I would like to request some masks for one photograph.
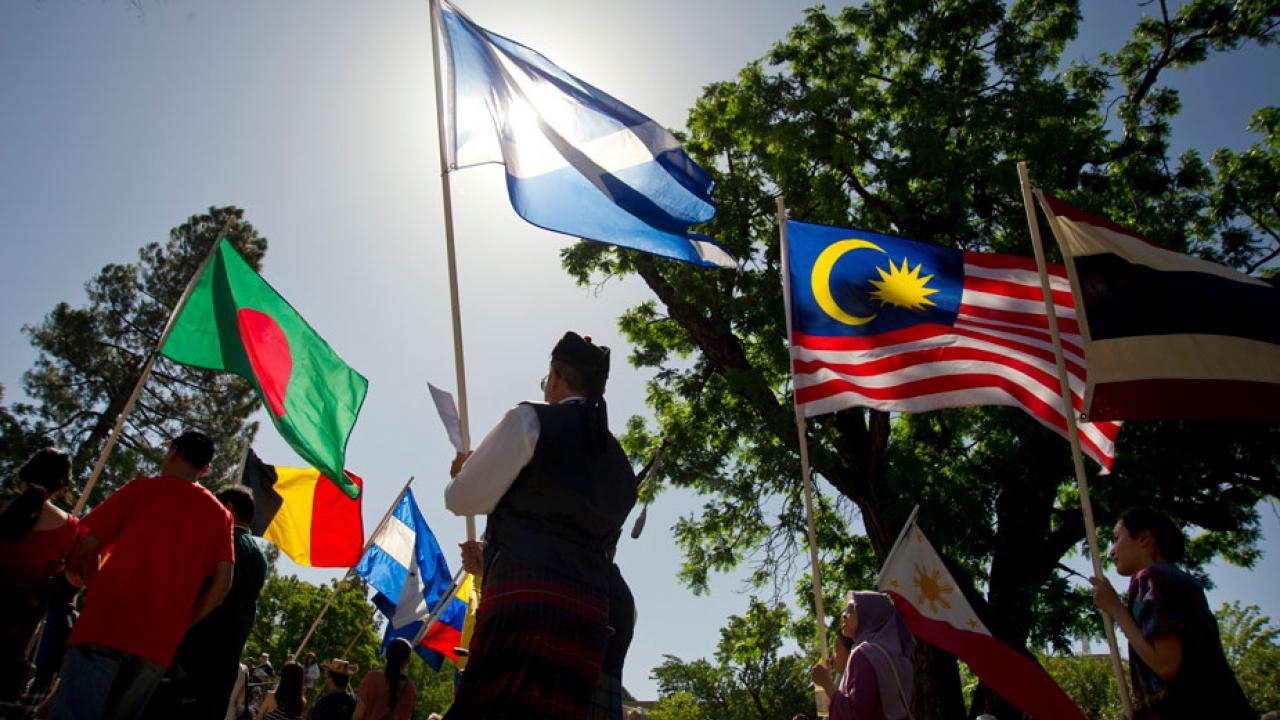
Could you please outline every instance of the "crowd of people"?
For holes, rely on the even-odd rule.
[[[405,639],[388,644],[384,667],[368,671],[352,692],[357,666],[343,659],[289,658],[277,671],[267,654],[241,661],[268,566],[250,533],[255,508],[252,494],[235,486],[213,494],[199,483],[214,455],[214,444],[200,432],[187,432],[172,440],[158,475],[129,481],[79,520],[53,503],[71,487],[72,462],[65,452],[51,447],[38,451],[16,472],[13,498],[0,510],[0,716],[64,720],[160,718],[227,720],[409,720],[418,691],[406,673],[413,651]],[[623,523],[637,500],[637,477],[608,427],[604,397],[610,350],[568,332],[553,348],[541,404],[521,404],[510,411],[473,451],[454,458],[445,504],[455,514],[489,516],[483,540],[463,543],[463,565],[483,580],[476,624],[448,718],[623,718],[621,674],[637,617],[634,601],[614,558]],[[1140,507],[1123,514],[1114,526],[1111,560],[1131,584],[1123,600],[1103,579],[1092,578],[1094,604],[1116,621],[1129,642],[1130,670],[1138,718],[1253,717],[1223,653],[1217,626],[1198,581],[1176,565],[1186,553],[1183,533],[1165,513]],[[811,677],[829,699],[831,718],[911,718],[915,639],[888,596],[875,592],[850,592],[836,636],[834,668],[815,664]]]
[[[157,477],[135,478],[78,520],[54,504],[71,484],[72,463],[66,453],[53,447],[39,450],[17,471],[14,496],[0,511],[0,620],[4,669],[0,673],[0,718],[46,717],[60,720],[206,718],[210,720],[323,720],[405,720],[412,713],[416,689],[404,672],[411,651],[404,640],[389,647],[387,668],[367,673],[356,694],[349,685],[359,667],[340,658],[321,663],[308,653],[306,668],[290,659],[277,672],[265,651],[255,660],[239,660],[256,616],[257,599],[267,575],[267,561],[249,532],[255,509],[252,494],[237,485],[212,494],[198,482],[214,456],[214,444],[202,433],[187,432],[172,440]],[[84,589],[78,606],[72,601]]]

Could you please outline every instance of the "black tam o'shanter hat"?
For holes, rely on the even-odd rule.
[[[573,332],[566,332],[552,350],[551,360],[562,362],[578,370],[592,386],[590,390],[598,395],[602,395],[609,374],[610,352],[608,347],[593,344],[589,336],[585,338]]]

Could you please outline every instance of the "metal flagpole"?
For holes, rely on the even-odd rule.
[[[466,570],[460,567],[452,579],[450,584],[431,611],[411,643],[413,647],[417,646],[442,616],[461,584],[466,574]]]
[[[1056,360],[1068,434],[1087,537],[1095,576],[1100,578],[1104,577],[1086,474],[1079,440],[1076,416],[1048,274],[1044,251],[1032,199],[1031,187],[1025,161],[1018,161],[1018,173],[1036,261],[1039,273]],[[1110,618],[1103,612],[1103,624],[1109,647],[1112,664],[1120,695],[1127,713],[1132,714],[1133,708],[1125,678],[1113,625]]]
[[[311,625],[294,654],[294,658],[299,657],[317,628],[322,619],[334,602],[339,592],[354,571],[354,567],[349,569],[336,584],[330,596]],[[411,476],[389,507],[374,531],[365,542],[360,552],[359,558],[363,558],[365,554],[386,525],[394,511],[408,491],[415,477]]]
[[[438,139],[447,261],[454,346],[459,418],[463,453],[471,449],[469,430],[465,370],[452,210],[448,139],[445,132],[444,113],[444,91],[441,76],[439,33],[440,29],[440,8],[437,0],[430,0],[434,79],[437,116]],[[467,515],[466,520],[467,540],[476,540],[476,524],[474,515]]]
[[[817,551],[811,474],[808,453],[806,421],[793,401],[800,450],[807,528],[813,590],[815,599],[815,614],[818,632],[819,651],[824,666],[830,665],[826,624],[821,579],[821,568]],[[784,197],[780,195],[776,197],[782,265],[781,271],[783,284],[788,346],[791,340],[791,309],[788,238],[786,224],[786,213]],[[818,714],[826,715],[829,701],[820,687],[815,686]]]
[[[202,274],[218,248],[223,237],[228,233],[235,218],[228,218],[218,233],[205,256],[191,277],[185,289],[171,312],[155,347],[149,354],[134,389],[121,410],[116,422],[72,511],[72,515],[77,517],[81,514],[110,454],[113,449],[127,419],[143,390],[161,350],[169,337],[178,316],[193,292]]]

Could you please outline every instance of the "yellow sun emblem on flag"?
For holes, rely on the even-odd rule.
[[[870,294],[884,304],[922,312],[927,306],[936,305],[928,296],[940,291],[927,285],[934,275],[920,276],[923,263],[918,263],[914,269],[909,268],[908,259],[904,257],[903,265],[898,266],[890,259],[888,272],[878,266],[876,269],[880,276],[880,280],[873,279],[869,281],[877,289]]]
[[[943,583],[941,570],[935,569],[931,571],[919,564],[915,564],[916,574],[914,582],[920,594],[917,600],[917,605],[922,605],[927,601],[930,606],[930,613],[939,613],[939,605],[943,609],[950,609],[951,605],[947,601],[945,595],[955,592],[955,588]]]

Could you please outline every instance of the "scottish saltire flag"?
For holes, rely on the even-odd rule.
[[[1060,247],[1072,270],[1073,289],[1079,306],[1084,352],[1089,364],[1089,381],[1084,404],[1085,416],[1096,419],[1219,419],[1280,420],[1280,290],[1266,281],[1208,261],[1165,249],[1134,231],[1078,209],[1045,193],[1038,193]]]
[[[444,556],[437,541],[419,510],[410,489],[397,505],[386,523],[373,538],[369,548],[356,567],[356,572],[365,579],[375,591],[374,604],[388,619],[386,643],[397,636],[412,640],[423,621],[451,584],[451,576]]]
[[[535,51],[480,27],[445,0],[434,3],[441,65],[445,75],[443,121],[450,170],[494,161],[505,165],[508,193],[515,211],[530,223],[549,230],[706,266],[738,267],[736,259],[711,239],[689,232],[689,226],[709,221],[716,213],[710,177],[690,159],[673,136],[653,120],[563,70]]]
[[[922,412],[943,408],[985,405],[1019,406],[1065,438],[1066,424],[1056,363],[1038,272],[1032,258],[962,251],[864,231],[790,221],[786,224],[789,261],[789,314],[796,406],[806,418],[852,407],[869,407],[884,411]],[[1051,286],[1069,373],[1073,401],[1078,411],[1086,380],[1085,363],[1069,284],[1063,266],[1050,266]],[[1082,449],[1107,469],[1112,465],[1119,423],[1081,423],[1078,428]]]

